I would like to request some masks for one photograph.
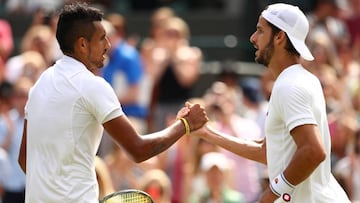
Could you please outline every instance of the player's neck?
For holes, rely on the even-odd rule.
[[[282,71],[291,66],[299,63],[299,58],[295,56],[291,56],[287,55],[288,56],[274,58],[271,60],[268,66],[268,67],[272,73],[275,79],[280,75]]]

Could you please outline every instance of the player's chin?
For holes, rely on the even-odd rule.
[[[96,64],[98,68],[100,68],[104,67],[106,58],[104,54],[101,59],[96,63],[98,64]]]
[[[102,62],[97,62],[99,63],[94,63],[92,67],[94,68],[92,69],[100,69],[104,67],[104,63]]]

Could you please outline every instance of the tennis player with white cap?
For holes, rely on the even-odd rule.
[[[330,161],[330,136],[322,89],[318,79],[299,64],[300,57],[309,61],[314,59],[305,42],[309,29],[309,24],[304,14],[298,7],[281,3],[269,5],[262,13],[258,20],[257,27],[250,39],[256,50],[255,55],[255,61],[266,66],[276,78],[271,95],[265,126],[265,138],[260,141],[241,140],[232,136],[215,131],[208,125],[194,133],[203,138],[226,149],[246,158],[267,164],[270,184],[261,197],[258,203],[280,202],[303,203],[346,203],[350,202],[344,191],[331,174]]]

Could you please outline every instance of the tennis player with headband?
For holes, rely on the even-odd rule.
[[[208,120],[205,110],[196,103],[189,108],[183,108],[187,116],[182,117],[164,130],[143,136],[139,135],[124,113],[113,89],[103,78],[96,76],[93,72],[103,67],[106,52],[111,48],[102,23],[102,13],[97,9],[90,7],[83,3],[76,3],[65,6],[59,16],[56,36],[64,56],[51,67],[44,71],[31,90],[25,109],[25,119],[23,137],[19,157],[19,162],[26,175],[26,203],[98,203],[98,186],[95,171],[94,161],[103,132],[104,128],[117,144],[121,145],[135,162],[141,162],[162,152],[168,148],[185,134],[203,126]]]
[[[349,199],[331,173],[330,164],[330,137],[323,93],[319,80],[298,63],[300,58],[310,61],[314,59],[305,42],[310,27],[306,17],[298,7],[282,3],[278,3],[269,6],[262,12],[258,20],[256,31],[252,35],[250,39],[256,50],[255,55],[255,61],[266,66],[276,78],[269,103],[268,113],[265,126],[265,138],[260,141],[241,140],[232,136],[215,131],[209,124],[194,133],[203,138],[243,157],[267,164],[270,184],[261,197],[259,203],[281,202],[302,203],[350,203]]]

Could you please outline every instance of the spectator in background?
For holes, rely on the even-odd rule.
[[[10,57],[6,65],[6,78],[9,82],[14,83],[22,76],[31,77],[35,81],[38,77],[48,66],[52,65],[53,61],[50,48],[50,44],[52,37],[52,32],[49,26],[45,25],[34,25],[29,28],[23,37],[21,41],[21,47],[19,55]]]
[[[54,63],[54,59],[51,50],[51,45],[53,38],[53,32],[50,27],[51,26],[40,24],[38,25],[34,25],[30,26],[24,35],[21,41],[21,48],[20,52],[22,53],[26,51],[36,51],[42,55],[45,61],[47,66],[49,66],[53,64]]]
[[[4,20],[5,19],[0,19],[0,81],[2,81],[4,80],[5,64],[6,63],[8,58],[11,54],[13,50],[14,46],[13,38],[12,33],[12,29],[8,21]]]
[[[200,165],[201,161],[203,155],[209,152],[215,152],[219,150],[219,147],[211,143],[210,143],[203,139],[193,136],[192,135],[191,141],[188,145],[188,151],[187,149],[188,156],[184,165],[185,171],[184,169],[183,185],[184,191],[182,193],[186,201],[192,193],[202,193],[202,188],[206,185]]]
[[[134,46],[128,44],[126,40],[126,22],[124,17],[118,14],[108,14],[106,18],[109,23],[107,36],[112,46],[108,55],[108,61],[102,70],[102,75],[106,81],[110,83],[114,89],[122,105],[123,111],[127,114],[129,118],[135,125],[137,130],[141,133],[147,132],[146,122],[146,118],[148,114],[148,104],[140,100],[143,86],[144,73],[143,66],[139,53]]]
[[[4,165],[2,166],[4,170],[1,175],[2,182],[0,183],[0,187],[4,197],[7,193],[5,187],[6,182],[11,170],[9,159],[9,152],[11,147],[12,141],[14,134],[14,124],[11,118],[10,114],[10,110],[12,107],[11,102],[13,94],[13,85],[3,80],[0,84],[0,147],[2,155],[2,161]]]
[[[360,202],[360,130],[358,129],[355,134],[352,145],[353,149],[351,149],[351,152],[347,154],[345,158],[340,159],[335,166],[334,173],[335,176],[339,181],[342,185],[349,196],[351,201],[356,202],[356,203]]]
[[[316,75],[320,70],[323,64],[329,66],[335,70],[338,75],[342,74],[342,65],[339,58],[338,53],[336,49],[334,49],[333,44],[330,38],[326,37],[326,33],[321,32],[317,34],[315,35],[317,36],[313,36],[312,42],[310,45],[311,52],[312,52],[314,56],[314,60],[312,61],[301,60],[301,62],[304,66],[307,69],[311,72]]]
[[[38,79],[37,78],[45,69],[51,65],[58,59],[62,56],[61,51],[55,37],[56,27],[58,16],[53,12],[48,11],[39,8],[37,12],[34,13],[33,22],[27,30],[21,40],[19,54],[11,57],[6,64],[6,79],[10,82],[14,83],[20,77],[24,75],[27,77],[32,77],[34,81]]]
[[[118,98],[122,105],[123,111],[126,113],[138,132],[143,133],[148,132],[147,126],[148,104],[149,106],[150,91],[146,91],[147,85],[143,66],[140,55],[134,46],[128,43],[126,39],[126,19],[120,14],[111,13],[106,16],[107,20],[103,20],[102,22],[106,30],[108,38],[112,46],[108,54],[108,59],[106,64],[102,70],[98,74],[102,76],[113,88]],[[104,136],[101,143],[99,155],[103,157],[110,152],[112,141],[109,136]]]
[[[63,54],[61,51],[55,35],[56,33],[56,27],[58,19],[58,15],[56,11],[54,10],[50,10],[46,8],[41,7],[34,12],[31,26],[40,25],[50,26],[49,27],[52,31],[51,35],[52,34],[49,41],[49,53],[50,51],[49,58],[53,61],[51,62],[55,62],[55,61],[63,56]]]
[[[265,137],[265,122],[268,105],[268,101],[264,99],[261,89],[261,80],[257,78],[251,77],[245,77],[240,81],[240,85],[243,95],[243,99],[242,99],[244,107],[244,112],[243,116],[256,122],[259,127],[261,131],[261,137]]]
[[[10,170],[8,175],[5,180],[5,191],[3,199],[3,203],[23,203],[25,200],[25,176],[18,163],[18,158],[20,147],[23,129],[24,119],[24,110],[27,99],[28,94],[30,90],[34,83],[31,78],[21,77],[14,85],[14,92],[11,100],[12,108],[9,113],[11,120],[13,124],[13,134],[11,138],[7,152],[8,152]]]
[[[0,19],[0,57],[2,61],[6,61],[7,59],[11,54],[13,50],[14,46],[13,42],[12,29],[8,21],[4,19]]]
[[[6,80],[13,84],[15,84],[21,77],[25,77],[29,78],[34,82],[37,80],[40,75],[47,67],[46,63],[43,57],[39,52],[35,51],[26,51],[16,56],[11,57],[8,61],[6,65],[6,69],[5,76]]]
[[[178,109],[184,102],[191,97],[191,89],[200,75],[200,70],[202,62],[202,54],[199,48],[190,46],[189,42],[190,32],[187,23],[182,19],[178,17],[171,17],[163,22],[164,35],[161,44],[157,44],[157,46],[152,52],[149,58],[144,58],[145,63],[148,76],[154,81],[154,87],[151,94],[152,99],[150,120],[153,120],[149,127],[150,132],[159,129],[175,120],[176,116],[173,112],[174,109]],[[162,169],[165,170],[173,183],[173,202],[182,202],[182,185],[181,187],[183,169],[174,166],[182,164],[184,159],[182,151],[182,144],[176,145],[159,156]]]
[[[163,42],[160,47],[156,48],[151,58],[145,63],[148,67],[149,73],[154,80],[154,89],[152,95],[155,104],[154,108],[155,130],[159,129],[167,125],[167,123],[175,118],[175,116],[172,112],[184,103],[183,102],[191,97],[191,88],[199,77],[200,72],[200,68],[202,64],[202,54],[199,48],[190,46],[189,42],[190,32],[188,25],[184,20],[178,17],[171,17],[164,22],[165,35]]]
[[[237,105],[236,113],[238,113],[241,115],[243,115],[246,109],[241,105],[243,101],[243,96],[244,96],[241,88],[239,84],[240,75],[237,71],[237,67],[235,62],[230,60],[228,61],[224,61],[221,67],[221,71],[216,80],[225,83],[228,87],[229,88],[233,90],[236,95],[235,96],[237,97],[235,101],[236,101],[236,107]]]
[[[242,194],[239,192],[230,188],[228,182],[228,174],[231,169],[233,161],[225,156],[221,153],[217,152],[211,152],[204,154],[201,160],[201,169],[204,174],[206,182],[205,187],[201,188],[201,193],[192,193],[190,197],[189,203],[214,203],[212,202],[221,203],[244,203],[246,202]],[[238,173],[241,171],[237,171]]]
[[[254,120],[240,116],[236,111],[237,108],[236,103],[237,98],[234,89],[229,87],[224,82],[215,82],[211,87],[208,93],[204,97],[206,104],[205,106],[209,109],[208,114],[212,119],[214,127],[221,132],[243,139],[256,140],[261,138],[261,130],[257,123]],[[226,150],[222,149],[219,151],[234,162],[233,168],[234,172],[230,182],[232,187],[243,194],[247,203],[254,203],[258,199],[261,192],[259,170],[258,164],[252,160],[246,159]]]
[[[146,171],[139,180],[139,189],[146,192],[147,193],[153,198],[154,202],[159,203],[171,203],[172,190],[171,183],[170,179],[164,171],[159,169],[152,169],[147,171]]]
[[[348,43],[341,44],[338,48],[338,54],[339,60],[341,64],[342,70],[342,72],[340,80],[342,80],[344,84],[344,88],[347,94],[346,96],[347,96],[349,100],[355,95],[357,90],[360,86],[360,62],[356,56],[355,49],[352,47],[355,47],[355,44],[350,43],[350,41],[346,42]],[[360,39],[359,38],[359,43],[360,43]],[[360,44],[359,45],[359,50],[360,48]],[[360,17],[359,20],[360,22]]]
[[[349,38],[349,33],[347,28],[345,24],[338,16],[338,8],[336,0],[316,0],[314,8],[307,16],[309,23],[309,33],[307,39],[309,44],[311,45],[314,39],[319,35],[331,42],[333,42],[330,46],[331,51],[336,51],[337,46],[345,40]]]
[[[42,9],[55,10],[57,9],[65,3],[65,0],[56,0],[58,1],[49,0],[7,0],[5,6],[7,12],[11,14],[25,14],[30,15],[35,13],[38,9]]]
[[[354,95],[352,99],[352,103],[355,113],[355,117],[359,125],[360,123],[360,87],[359,87]]]
[[[156,64],[154,61],[159,60],[159,58],[163,58],[164,52],[163,48],[165,44],[166,39],[165,30],[166,32],[165,26],[165,22],[170,18],[175,16],[175,12],[169,7],[160,7],[153,12],[150,19],[150,29],[149,36],[144,39],[140,46],[141,55],[144,66],[145,73],[145,77],[148,78],[149,83],[148,88],[149,86],[148,92],[150,93],[149,98],[149,113],[147,121],[149,129],[149,131],[153,131],[155,129],[154,124],[155,124],[154,108],[156,105],[155,97],[153,97],[153,87],[155,79],[154,70]]]
[[[338,78],[335,70],[331,67],[325,64],[318,67],[317,76],[320,81],[325,99],[326,109],[331,139],[331,163],[333,167],[338,160],[344,157],[348,149],[348,145],[350,141],[356,127],[356,121],[353,109],[351,103],[344,101],[343,92],[343,86]]]
[[[0,203],[2,203],[2,199],[4,191],[5,178],[8,176],[9,169],[8,165],[9,166],[8,160],[7,153],[1,146],[0,149]]]
[[[0,147],[1,147],[7,151],[10,149],[11,144],[14,133],[14,124],[12,119],[11,118],[10,111],[12,108],[12,99],[14,91],[14,88],[12,84],[6,81],[4,81],[0,83]]]
[[[141,54],[143,58],[143,60],[145,64],[145,68],[150,67],[153,56],[155,53],[156,48],[161,47],[165,39],[165,24],[166,20],[170,18],[175,16],[175,14],[173,10],[169,7],[160,7],[153,12],[151,16],[150,23],[150,32],[148,37],[144,39],[144,40],[141,45]],[[147,63],[148,62],[150,63],[148,66]]]
[[[112,193],[115,192],[115,189],[114,189],[112,180],[107,166],[101,157],[97,156],[95,158],[95,168],[96,176],[99,187],[99,200]]]
[[[157,157],[154,157],[140,164],[137,164],[132,161],[126,153],[123,148],[120,147],[113,143],[110,151],[103,159],[109,171],[110,176],[112,180],[113,186],[116,191],[131,188],[139,188],[139,182],[138,182],[140,178],[147,170],[159,167],[157,161]]]
[[[348,3],[348,7],[346,11],[346,15],[343,19],[345,22],[349,31],[351,48],[355,58],[359,61],[360,55],[360,0],[346,0],[348,1],[343,1]]]
[[[261,83],[261,89],[260,87],[263,96],[266,102],[268,102],[270,99],[271,94],[273,86],[275,79],[271,73],[269,69],[264,69],[260,77]]]

